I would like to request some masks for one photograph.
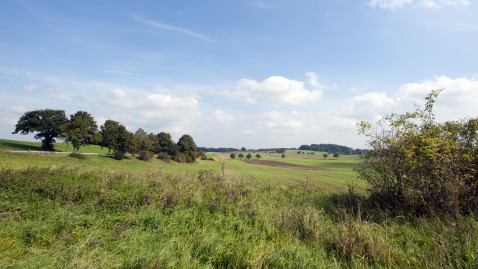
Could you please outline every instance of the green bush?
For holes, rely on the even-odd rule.
[[[152,158],[153,160],[154,154],[151,152],[146,150],[141,150],[138,154],[138,158],[141,160],[150,162]]]
[[[359,177],[369,182],[371,186],[372,198],[379,201],[379,204],[421,214],[439,212],[456,216],[463,213],[478,212],[478,119],[470,119],[440,123],[436,122],[432,111],[434,102],[440,91],[434,91],[426,97],[425,109],[417,109],[414,113],[394,114],[387,116],[379,122],[377,127],[373,128],[371,124],[365,122],[359,123],[359,131],[370,139],[369,144],[372,150],[363,156],[362,161],[365,164],[357,169]]]
[[[161,160],[166,162],[170,162],[171,158],[167,153],[159,153],[157,156],[157,158]]]

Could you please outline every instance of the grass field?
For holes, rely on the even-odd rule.
[[[95,156],[79,159],[63,154],[12,153],[4,151],[0,153],[0,268],[478,268],[478,223],[474,215],[455,220],[409,216],[405,213],[384,212],[369,204],[365,194],[366,185],[355,178],[353,167],[360,164],[355,157],[344,156],[336,160],[324,160],[319,156],[289,154],[283,159],[278,155],[261,153],[264,159],[321,168],[325,170],[300,169],[249,164],[240,160],[202,161],[192,164],[165,163],[158,160],[146,162],[133,158],[117,161],[107,157]],[[12,144],[23,144],[16,141],[1,144],[0,149],[11,150]],[[356,185],[357,192],[347,189],[347,184]],[[207,156],[221,157],[215,153]]]

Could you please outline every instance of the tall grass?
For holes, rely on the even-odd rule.
[[[444,220],[393,216],[376,210],[362,197],[354,193],[330,194],[310,184],[262,184],[258,182],[231,181],[210,170],[202,170],[193,175],[186,173],[166,173],[161,170],[138,171],[134,172],[94,170],[84,171],[60,167],[56,168],[27,168],[19,169],[3,168],[0,172],[0,267],[5,268],[204,268],[395,268],[434,268],[473,267],[477,265],[478,241],[478,223],[472,216],[461,219],[459,224]]]

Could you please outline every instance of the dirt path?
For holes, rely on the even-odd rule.
[[[300,169],[311,170],[329,170],[331,169],[316,167],[301,165],[299,165],[281,162],[268,160],[246,160],[244,161],[250,164],[263,165],[275,167],[294,168]]]

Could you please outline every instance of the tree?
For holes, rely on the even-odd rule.
[[[244,154],[243,153],[239,153],[238,156],[240,159],[244,158]]]
[[[424,109],[417,108],[415,112],[400,114],[393,114],[386,116],[374,126],[367,122],[362,122],[358,125],[360,133],[368,137],[371,150],[364,154],[361,159],[364,165],[356,168],[359,178],[363,179],[371,185],[371,197],[379,200],[378,204],[421,214],[434,212],[447,213],[454,218],[464,213],[478,212],[478,118],[440,123],[436,123],[433,111],[433,105],[440,91],[433,91],[425,98],[426,102]]]
[[[173,142],[170,133],[161,132],[157,134],[157,152],[155,153],[165,153],[172,157],[173,159],[178,154],[179,150],[177,144]]]
[[[185,134],[179,140],[177,144],[179,149],[179,154],[180,152],[182,156],[177,160],[181,162],[183,162],[182,161],[190,163],[195,161],[197,147],[195,143],[193,138],[189,135]]]
[[[252,154],[250,153],[249,152],[246,156],[246,159],[250,160],[252,158]]]
[[[281,158],[285,158],[286,157],[285,153],[282,153],[281,156]]]
[[[339,152],[335,152],[333,156],[335,159],[339,158],[340,157],[340,153]]]
[[[230,158],[234,160],[236,158],[236,154],[235,153],[231,153],[230,156]]]
[[[134,133],[134,138],[136,142],[137,148],[137,150],[142,151],[154,151],[153,146],[154,142],[155,141],[151,139],[156,137],[151,137],[144,129],[140,128]]]
[[[112,149],[116,148],[117,140],[117,138],[119,134],[119,122],[111,120],[106,120],[104,124],[100,126],[101,142],[100,146],[108,148],[108,154],[110,154]]]
[[[328,154],[326,153],[324,153],[323,156],[324,159],[327,159],[328,158]]]
[[[241,149],[242,152],[246,151],[246,149],[247,148],[243,147]]]
[[[27,112],[22,115],[15,126],[15,130],[13,134],[19,133],[23,135],[31,133],[36,133],[34,137],[36,139],[41,139],[42,145],[42,149],[51,151],[53,148],[53,143],[57,141],[54,140],[62,134],[62,127],[67,121],[64,110],[57,110],[45,109],[43,110],[36,110]]]
[[[126,152],[131,150],[132,143],[134,135],[132,133],[128,132],[126,128],[118,122],[111,120],[106,120],[104,124],[100,126],[101,132],[102,141],[101,146],[108,148],[108,155],[113,151],[113,157],[118,160],[124,159]]]
[[[258,160],[262,157],[261,154],[256,154],[255,156]]]
[[[84,111],[79,111],[69,117],[71,119],[62,126],[63,132],[61,136],[64,137],[67,142],[72,144],[75,152],[78,152],[81,146],[90,144],[94,137],[98,131],[98,127],[93,117],[88,113]]]

